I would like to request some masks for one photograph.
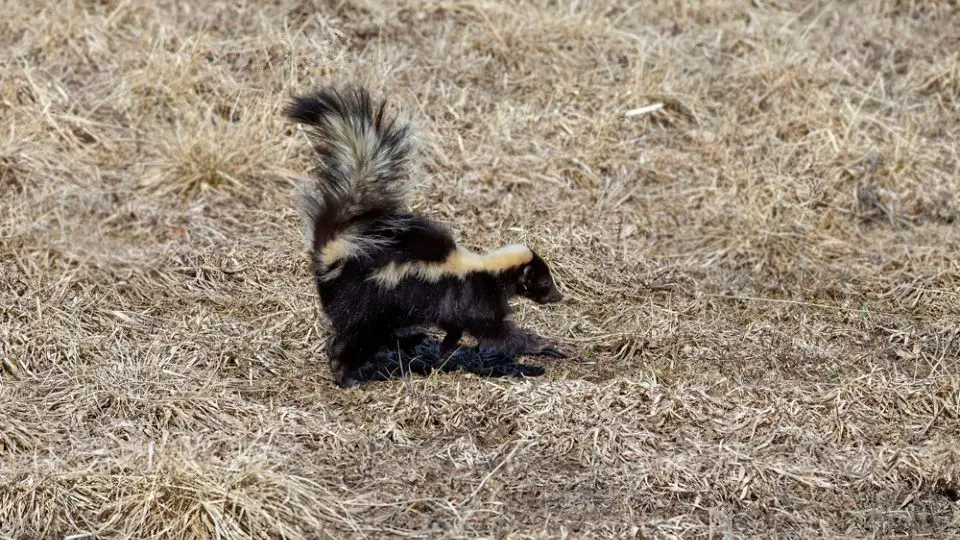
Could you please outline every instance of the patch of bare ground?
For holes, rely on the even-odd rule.
[[[104,2],[4,2],[0,13],[0,537],[202,538],[439,537],[960,537],[960,155],[960,9],[955,2],[872,0],[860,2],[404,1]],[[340,391],[331,382],[320,344],[326,335],[303,247],[294,186],[311,159],[303,137],[279,113],[289,96],[327,83],[366,83],[413,119],[419,136],[415,207],[454,225],[464,243],[479,250],[524,240],[550,260],[568,300],[553,307],[518,303],[518,320],[575,352],[570,360],[544,360],[546,376],[522,380],[451,374],[404,378]]]

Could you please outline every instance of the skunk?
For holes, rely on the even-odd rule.
[[[537,354],[560,357],[566,356],[538,335],[521,330],[515,323],[508,299],[519,295],[544,305],[562,300],[546,262],[530,248],[515,243],[481,255],[459,245],[447,227],[405,209],[405,194],[411,150],[409,127],[386,115],[386,99],[374,104],[367,90],[323,88],[309,95],[295,96],[283,113],[288,119],[304,125],[316,156],[310,180],[300,193],[303,219],[320,302],[333,330],[326,343],[331,371],[338,385],[345,387],[356,384],[356,371],[394,339],[411,339],[412,329],[433,325],[446,333],[440,349],[444,355],[452,351],[465,331],[477,339],[480,345],[506,355]]]

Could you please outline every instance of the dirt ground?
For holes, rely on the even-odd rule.
[[[359,0],[192,2],[11,1],[0,2],[0,538],[375,538],[960,537],[960,9],[955,1],[465,1]],[[328,332],[311,280],[295,193],[312,157],[304,136],[279,113],[291,95],[328,84],[364,84],[413,122],[418,135],[412,206],[452,225],[463,243],[479,251],[526,241],[548,260],[567,299],[557,306],[517,302],[518,322],[560,342],[570,359],[529,359],[547,370],[540,378],[487,378],[466,372],[403,377],[343,391],[333,385],[321,346]]]

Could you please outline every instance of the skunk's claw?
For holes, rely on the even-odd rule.
[[[539,351],[538,355],[557,359],[565,359],[569,356],[556,348],[551,346],[547,346]]]

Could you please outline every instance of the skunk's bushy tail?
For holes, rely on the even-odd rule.
[[[320,258],[326,247],[331,253],[322,257],[329,263],[344,246],[330,246],[348,228],[362,227],[363,223],[395,213],[403,209],[410,152],[409,132],[407,126],[397,125],[396,117],[386,117],[386,100],[373,104],[367,90],[361,88],[342,91],[326,87],[309,95],[296,97],[283,113],[290,119],[305,125],[318,159],[312,171],[312,180],[301,192],[301,202],[309,241],[315,258]]]

